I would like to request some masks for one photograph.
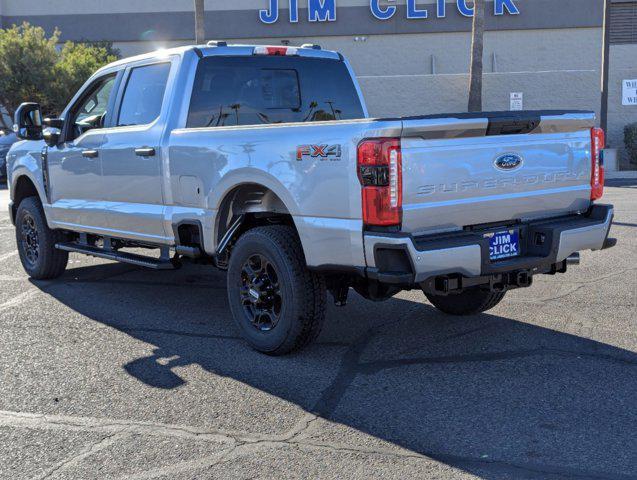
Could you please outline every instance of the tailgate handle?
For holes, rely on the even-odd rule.
[[[540,123],[540,118],[525,118],[504,117],[500,118],[489,118],[489,121],[486,136],[496,135],[500,135],[523,134],[530,133],[538,127]]]

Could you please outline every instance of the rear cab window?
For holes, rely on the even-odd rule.
[[[355,86],[344,62],[330,59],[279,56],[251,57],[242,56],[232,57],[213,56],[200,59],[194,83],[187,123],[188,128],[243,125],[255,125],[276,123],[325,121],[364,118],[364,112]]]

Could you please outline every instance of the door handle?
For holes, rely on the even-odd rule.
[[[82,152],[82,156],[88,158],[97,158],[99,154],[98,150],[90,149],[88,150],[83,150]]]
[[[154,156],[156,152],[154,148],[150,147],[144,147],[140,148],[135,148],[135,153],[137,156],[148,157]]]

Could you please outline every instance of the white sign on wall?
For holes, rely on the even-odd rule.
[[[622,85],[622,105],[637,105],[637,78],[632,80],[623,80]]]
[[[510,95],[510,110],[513,111],[518,111],[523,110],[523,93],[521,92],[511,92]]]

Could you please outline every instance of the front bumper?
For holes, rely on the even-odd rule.
[[[464,277],[476,277],[523,271],[531,275],[548,271],[567,259],[571,254],[584,250],[598,250],[604,247],[613,220],[613,205],[593,205],[587,214],[569,216],[556,219],[542,220],[519,224],[503,225],[438,235],[416,236],[401,234],[365,233],[364,240],[368,277],[384,283],[408,285],[419,284],[431,278],[446,275],[456,275]],[[520,233],[521,256],[505,260],[491,261],[489,257],[489,243],[484,234],[493,231],[497,231],[507,227],[518,228]]]
[[[15,210],[13,201],[10,201],[8,206],[8,210],[10,219],[13,226],[15,226],[15,216],[16,212]]]

